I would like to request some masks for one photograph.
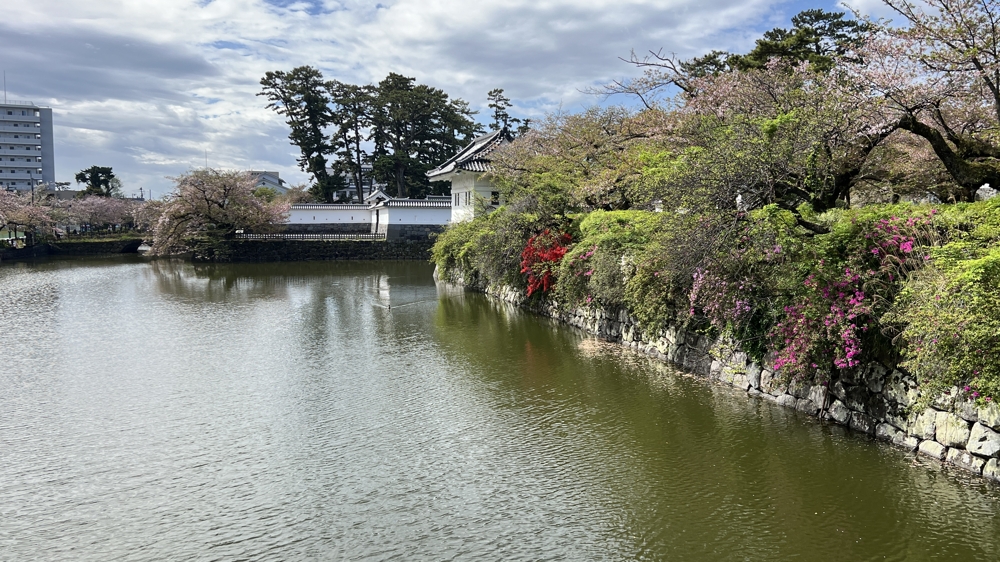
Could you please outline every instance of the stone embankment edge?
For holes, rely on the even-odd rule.
[[[646,333],[625,310],[611,311],[595,308],[566,309],[550,301],[528,300],[522,292],[511,287],[467,285],[459,275],[444,281],[465,287],[583,330],[588,333],[675,365],[693,373],[746,392],[750,396],[769,401],[873,437],[879,441],[953,465],[991,481],[1000,482],[1000,408],[994,402],[982,407],[962,396],[957,387],[946,394],[934,397],[930,406],[920,411],[910,411],[923,395],[915,378],[898,369],[875,363],[840,372],[828,385],[784,384],[768,366],[754,362],[732,342],[668,325],[655,333]]]
[[[185,257],[204,262],[272,262],[350,260],[429,260],[434,240],[427,238],[419,240],[360,241],[344,240],[228,240],[179,256],[167,256],[172,258]],[[130,253],[136,253],[142,242],[142,238],[108,240],[80,240],[36,245],[28,248],[0,250],[0,261],[27,260],[56,256],[106,256]]]
[[[429,260],[433,239],[419,240],[367,241],[337,240],[228,240],[204,249],[195,251],[193,255],[194,261],[209,262],[273,262],[351,260]]]
[[[106,256],[133,253],[137,253],[139,247],[142,243],[142,237],[107,240],[97,239],[93,240],[81,239],[40,244],[26,248],[14,249],[13,248],[0,250],[0,261],[6,261],[21,260],[55,256]]]

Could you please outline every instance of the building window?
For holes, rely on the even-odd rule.
[[[500,195],[498,191],[492,191],[491,194],[491,205],[499,205],[500,203]]]

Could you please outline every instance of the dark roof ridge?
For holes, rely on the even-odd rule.
[[[486,157],[498,147],[514,139],[507,126],[495,131],[477,137],[457,153],[442,164],[426,173],[429,178],[446,174],[456,170],[461,170],[477,172],[486,172],[490,170],[490,160]]]

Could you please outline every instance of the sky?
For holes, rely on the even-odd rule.
[[[296,166],[297,148],[289,144],[287,127],[258,94],[263,73],[308,65],[319,68],[326,78],[360,84],[377,82],[391,71],[403,74],[470,102],[482,123],[488,122],[486,92],[499,86],[512,99],[514,116],[537,118],[554,111],[575,112],[600,103],[633,103],[626,99],[602,100],[584,90],[640,72],[618,58],[655,49],[687,58],[715,49],[746,52],[765,29],[788,27],[791,16],[807,8],[844,9],[826,0],[380,0],[8,0],[0,18],[0,68],[6,72],[6,98],[53,107],[57,181],[72,181],[76,172],[94,165],[113,167],[128,196],[142,188],[160,198],[173,185],[169,178],[198,167],[277,170],[292,185],[309,180]],[[861,0],[850,4],[864,13],[886,16],[878,0]]]

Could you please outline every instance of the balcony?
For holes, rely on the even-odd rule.
[[[39,134],[41,134],[41,129],[39,124],[35,124],[30,126],[23,126],[15,127],[11,124],[0,121],[0,132],[9,133]]]
[[[26,110],[22,115],[22,110],[0,107],[0,117],[4,120],[19,120],[36,121],[40,120],[40,115],[36,115],[33,110]]]
[[[12,181],[16,182],[20,185],[30,185],[29,182],[34,180],[37,183],[41,181],[41,177],[37,174],[30,178],[28,175],[12,174],[0,174],[0,183],[5,185]]]
[[[31,127],[40,127],[40,118],[28,116],[9,116],[0,112],[0,126],[6,126],[10,127],[19,122],[27,123],[30,125],[22,125],[22,127],[26,126]]]
[[[34,135],[28,134],[20,135],[16,139],[9,136],[0,136],[0,146],[6,146],[14,144],[42,144],[42,139],[38,138]]]

